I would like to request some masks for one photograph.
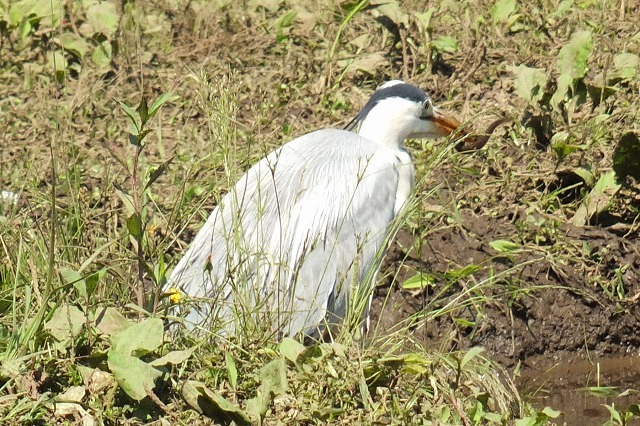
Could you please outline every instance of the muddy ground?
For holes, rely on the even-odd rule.
[[[538,171],[521,180],[494,186],[494,179],[472,177],[463,167],[450,167],[432,179],[433,185],[445,180],[447,186],[425,202],[428,208],[445,204],[453,197],[461,207],[455,210],[456,222],[441,220],[425,226],[433,229],[418,237],[405,229],[400,232],[391,248],[386,265],[387,283],[377,289],[372,315],[384,331],[399,320],[421,312],[432,312],[470,286],[487,281],[490,274],[496,277],[487,287],[471,293],[487,303],[477,302],[458,310],[417,322],[414,333],[425,342],[436,345],[454,335],[451,348],[483,347],[490,356],[509,368],[519,364],[542,371],[563,359],[637,356],[640,349],[640,337],[636,331],[640,320],[640,237],[636,224],[615,213],[597,214],[587,226],[573,226],[570,217],[563,220],[555,213],[545,213],[530,200],[544,197],[549,188],[568,184],[562,182],[563,171],[552,171],[549,156],[531,147],[528,153],[513,147],[503,131],[490,140],[500,148],[500,162],[509,166],[503,169],[484,165],[496,181],[502,181],[504,175],[528,169],[531,155],[537,157]],[[468,265],[476,265],[479,271],[459,282],[444,276],[437,278],[423,291],[402,289],[402,283],[420,271],[440,276]],[[489,244],[500,239],[518,243],[521,248],[505,257]],[[636,188],[630,188],[625,196],[629,205],[640,206],[640,197]],[[480,155],[473,158],[455,158],[451,161],[485,165],[486,156]],[[559,202],[568,206],[576,200],[570,195]],[[417,249],[416,238],[423,239]],[[450,286],[442,294],[442,288],[453,282]]]
[[[382,324],[383,329],[428,307],[433,309],[459,291],[463,283],[452,287],[447,293],[438,295],[439,301],[433,301],[439,286],[420,292],[402,290],[399,283],[415,274],[416,270],[445,274],[453,265],[482,264],[496,273],[513,267],[517,270],[513,283],[501,282],[486,295],[491,301],[478,310],[472,306],[458,312],[418,323],[414,334],[425,342],[435,344],[455,333],[454,347],[460,349],[482,345],[490,356],[509,368],[520,362],[526,367],[545,368],[563,358],[584,357],[625,356],[638,353],[640,342],[637,329],[640,319],[640,308],[637,301],[640,290],[640,245],[637,239],[625,237],[605,227],[578,228],[568,224],[560,225],[558,232],[578,246],[587,243],[592,253],[605,253],[589,268],[580,262],[553,263],[530,252],[513,262],[503,257],[498,257],[488,243],[512,235],[518,222],[526,219],[526,214],[513,207],[501,216],[492,217],[467,210],[461,211],[462,226],[433,232],[418,259],[410,253],[407,259],[404,247],[413,244],[412,236],[405,231],[401,232],[391,251],[388,268],[392,269],[401,261],[399,280],[378,288],[374,302],[373,317]],[[620,299],[603,297],[602,288],[593,282],[594,275],[615,281],[618,267],[628,265],[622,276],[626,296]],[[506,300],[509,285],[536,288]],[[460,317],[474,325],[459,325]],[[531,261],[525,267],[517,266],[521,261]],[[476,274],[475,279],[482,280],[487,274]],[[528,360],[533,357],[536,361],[529,365]]]

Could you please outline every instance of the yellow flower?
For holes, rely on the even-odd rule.
[[[176,304],[180,302],[182,296],[179,290],[178,289],[171,287],[168,292],[164,294],[169,295],[169,299],[171,303]]]

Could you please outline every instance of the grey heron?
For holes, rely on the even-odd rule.
[[[323,129],[298,137],[273,151],[250,168],[216,206],[171,274],[167,285],[180,289],[193,302],[185,318],[187,325],[210,328],[214,319],[218,331],[225,335],[233,334],[250,321],[264,326],[280,336],[319,336],[328,325],[341,324],[347,313],[351,288],[378,271],[382,251],[386,250],[385,237],[393,220],[400,212],[410,195],[414,185],[414,169],[411,157],[402,143],[408,138],[433,138],[450,135],[461,124],[434,106],[426,93],[418,87],[394,79],[376,90],[361,111],[345,129]],[[362,320],[367,319],[372,291],[371,287]]]

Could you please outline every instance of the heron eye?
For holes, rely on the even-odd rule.
[[[429,117],[433,116],[433,106],[430,99],[426,99],[423,104],[423,109],[422,116],[425,117]]]

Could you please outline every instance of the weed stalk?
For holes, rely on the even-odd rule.
[[[129,194],[120,189],[118,195],[120,195],[127,210],[127,230],[134,244],[137,267],[137,285],[133,288],[138,307],[145,308],[145,298],[148,293],[145,283],[145,273],[153,270],[145,260],[144,231],[146,227],[145,200],[150,187],[164,172],[173,160],[173,156],[152,172],[144,183],[141,172],[142,155],[146,145],[144,141],[146,136],[152,131],[146,127],[149,122],[156,114],[161,106],[169,100],[171,93],[164,93],[149,107],[144,96],[136,110],[123,103],[119,102],[122,109],[128,117],[131,123],[129,135],[129,143],[135,147],[132,167],[128,170],[131,180],[131,193]],[[128,164],[123,158],[118,158],[117,149],[108,149],[122,165]],[[158,302],[157,291],[154,291],[153,304],[154,310]],[[151,275],[155,283],[159,282],[159,278],[152,272]]]

